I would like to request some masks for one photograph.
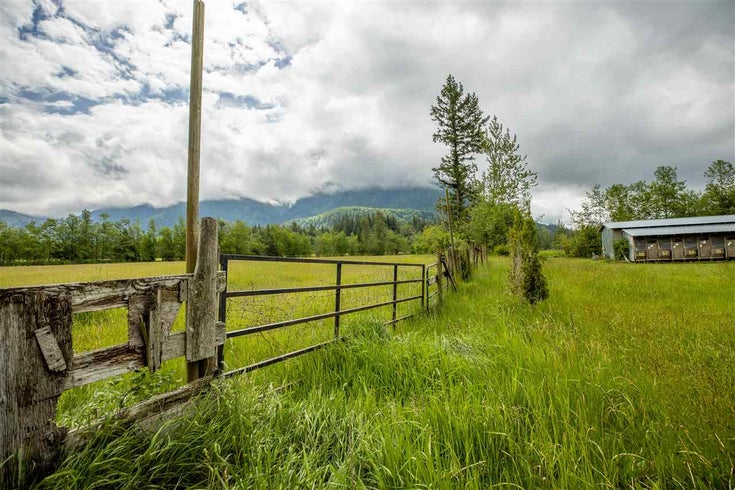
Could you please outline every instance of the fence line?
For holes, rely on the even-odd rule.
[[[95,282],[0,289],[0,398],[0,485],[11,489],[29,475],[43,475],[53,471],[63,447],[71,444],[86,430],[78,429],[70,433],[54,423],[58,398],[66,390],[143,368],[155,373],[166,360],[184,357],[189,365],[199,366],[197,370],[188,372],[188,384],[176,390],[156,396],[116,414],[114,418],[142,420],[180,406],[205,389],[216,376],[226,378],[246,373],[321,349],[344,339],[340,329],[341,317],[371,309],[391,306],[389,326],[416,315],[398,316],[398,303],[419,302],[419,312],[439,304],[450,285],[469,271],[472,262],[484,261],[484,252],[460,253],[451,250],[437,255],[437,263],[429,264],[228,255],[217,256],[217,222],[211,218],[202,218],[196,271],[192,274]],[[329,318],[334,318],[334,339],[266,359],[244,367],[224,372],[224,346],[226,339]],[[334,311],[226,331],[228,298],[297,294],[316,291],[334,291]],[[326,264],[335,265],[335,283],[330,285],[231,291],[226,286],[231,261]],[[128,339],[126,343],[93,351],[74,354],[73,349],[72,314],[127,307]],[[351,265],[393,267],[393,280],[342,284],[343,267]],[[347,308],[342,305],[342,291],[391,286],[391,300]],[[186,306],[186,332],[170,332],[177,315],[184,302]],[[421,284],[421,293],[399,298],[399,285]],[[399,279],[400,268],[417,270],[415,278]]]
[[[261,325],[250,326],[245,328],[227,332],[227,338],[233,338],[305,323],[334,318],[334,339],[341,339],[340,330],[340,321],[344,316],[377,308],[391,306],[391,320],[386,324],[393,324],[414,316],[414,314],[397,317],[397,304],[420,300],[421,307],[419,311],[423,310],[426,265],[417,263],[404,263],[325,259],[272,257],[223,254],[219,257],[221,270],[229,270],[230,262],[238,261],[335,265],[335,283],[331,285],[307,286],[302,287],[246,290],[233,291],[226,288],[220,295],[219,321],[226,324],[227,312],[227,299],[240,297],[269,296],[309,292],[334,291],[334,311]],[[392,300],[343,309],[341,299],[341,291],[349,289],[371,288],[381,286],[392,286]],[[347,284],[342,283],[343,266],[354,265],[373,267],[393,267],[393,281],[366,282]],[[329,341],[290,352],[222,374],[227,377],[232,373],[245,373],[308,353],[333,343]],[[402,284],[422,284],[421,294],[402,298],[398,298],[398,286]],[[399,280],[399,268],[420,269],[420,277],[409,279]],[[221,352],[219,356],[220,369],[224,368],[224,356]]]

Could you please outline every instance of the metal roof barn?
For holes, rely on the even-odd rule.
[[[735,215],[710,216],[630,221],[604,223],[600,228],[604,256],[614,260],[614,242],[621,240],[627,240],[630,250],[627,260],[634,262],[650,262],[692,260],[712,260],[735,259]]]

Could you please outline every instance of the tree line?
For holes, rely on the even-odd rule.
[[[39,225],[33,222],[22,228],[11,227],[0,221],[0,264],[100,263],[105,262],[166,261],[183,260],[185,256],[186,228],[182,217],[171,227],[158,227],[152,218],[143,229],[140,222],[127,219],[112,221],[103,213],[98,222],[93,219],[91,212],[84,210],[78,215],[71,214],[64,218],[50,219]],[[343,216],[330,227],[301,226],[295,223],[284,225],[251,226],[242,221],[231,222],[219,221],[219,241],[221,253],[277,256],[309,256],[378,255],[428,251],[426,241],[421,239],[423,230],[432,221],[418,218],[406,222],[376,211],[358,216]]]
[[[596,184],[587,192],[580,209],[570,211],[573,229],[559,235],[556,239],[555,246],[573,256],[586,257],[601,253],[601,241],[599,229],[604,222],[735,214],[735,168],[731,162],[716,160],[707,167],[703,174],[707,184],[702,192],[689,188],[685,180],[679,178],[677,168],[673,166],[659,166],[654,172],[654,179],[650,182],[643,180],[628,185],[616,183],[606,188]]]

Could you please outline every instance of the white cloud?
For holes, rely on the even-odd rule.
[[[445,148],[430,141],[434,127],[427,113],[449,72],[479,95],[481,106],[513,130],[542,182],[534,196],[534,213],[564,219],[594,183],[628,182],[651,177],[656,165],[673,164],[694,184],[710,160],[735,158],[734,31],[732,15],[714,5],[688,4],[665,10],[636,4],[428,2],[270,2],[209,1],[206,8],[202,159],[202,198],[246,196],[264,200],[290,201],[326,186],[347,188],[427,183]],[[118,1],[64,0],[61,11],[53,2],[4,1],[0,6],[0,104],[2,135],[0,142],[0,207],[36,213],[58,213],[111,205],[168,204],[184,199],[192,3],[188,1]],[[31,30],[35,4],[46,18]]]

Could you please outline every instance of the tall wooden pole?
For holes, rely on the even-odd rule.
[[[199,236],[199,191],[202,97],[203,45],[205,4],[202,0],[194,0],[193,7],[192,46],[190,89],[189,123],[187,194],[186,273],[194,274],[197,263]],[[187,378],[190,382],[200,377],[207,369],[208,360],[196,360],[187,362]],[[186,314],[189,315],[189,307]]]
[[[204,21],[204,14],[205,6],[203,0],[194,0],[193,11],[192,46],[190,90],[189,121],[188,152],[188,158],[186,240],[186,273],[193,273],[196,265],[199,230],[199,192],[202,95],[203,47]]]

